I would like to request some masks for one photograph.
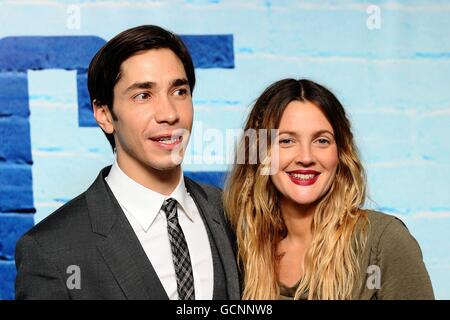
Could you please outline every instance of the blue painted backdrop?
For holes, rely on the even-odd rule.
[[[102,167],[113,161],[109,145],[93,121],[86,86],[86,69],[92,56],[103,43],[122,30],[141,24],[158,24],[182,35],[193,55],[198,79],[194,94],[195,116],[194,128],[185,168],[194,178],[220,185],[229,166],[225,160],[232,152],[232,130],[241,127],[252,102],[269,83],[284,77],[310,78],[328,86],[344,103],[352,120],[356,139],[368,172],[370,199],[367,206],[401,217],[419,242],[438,298],[450,299],[450,86],[450,2],[446,1],[289,1],[217,1],[188,0],[184,1],[139,1],[123,3],[119,1],[56,1],[0,2],[0,157],[0,299],[14,298],[14,251],[16,240],[35,223],[87,188]]]

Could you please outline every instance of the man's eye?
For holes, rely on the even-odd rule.
[[[175,95],[180,96],[184,96],[188,94],[188,93],[187,89],[183,88],[175,90]]]
[[[143,101],[147,100],[151,97],[150,94],[146,93],[141,93],[133,97],[133,100],[139,101]]]

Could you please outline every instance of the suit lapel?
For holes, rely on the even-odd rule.
[[[214,203],[208,202],[208,197],[205,191],[196,183],[188,178],[185,178],[185,182],[186,186],[204,219],[210,229],[212,237],[215,242],[225,272],[225,276],[227,284],[228,297],[235,300],[240,299],[238,274],[235,255],[229,238],[225,230],[222,207],[221,203]]]
[[[137,299],[144,300],[148,299],[152,300],[165,299],[169,299],[154,269],[142,248],[131,227],[127,221],[123,221],[119,218],[107,239],[102,244],[98,245],[98,249],[109,268],[114,275],[117,282],[122,289],[127,298],[133,300]]]
[[[127,298],[128,299],[169,299],[153,267],[147,257],[139,241],[127,219],[104,179],[109,172],[110,166],[101,171],[100,175],[89,189],[86,194],[93,231],[106,237],[106,239],[97,246],[100,254]]]

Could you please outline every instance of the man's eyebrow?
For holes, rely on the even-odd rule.
[[[151,89],[155,87],[157,83],[149,81],[144,81],[146,82],[136,82],[131,85],[125,89],[125,93],[138,89]],[[185,85],[189,85],[189,81],[185,78],[177,78],[179,79],[175,79],[170,82],[170,86],[171,88]]]
[[[127,88],[126,87],[125,93],[138,89],[149,89],[153,88],[156,84],[154,82],[146,81],[144,82],[136,82],[131,85]]]
[[[184,78],[177,78],[179,79],[175,79],[171,81],[170,86],[170,87],[174,88],[172,87],[177,87],[187,85],[189,85],[189,83],[188,79]]]

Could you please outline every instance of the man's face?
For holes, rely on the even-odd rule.
[[[168,170],[180,165],[191,132],[193,119],[193,109],[191,93],[184,67],[179,58],[170,49],[154,49],[140,53],[125,60],[121,66],[121,76],[114,89],[113,111],[117,118],[113,123],[118,159],[121,166],[133,166],[137,165],[160,170]]]

